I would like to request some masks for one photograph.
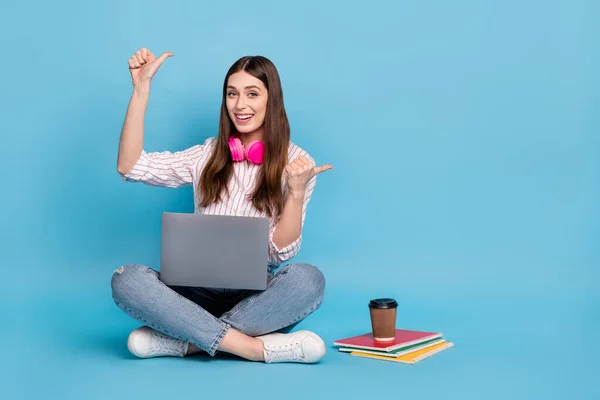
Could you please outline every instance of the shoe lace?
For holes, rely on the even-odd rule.
[[[298,359],[302,359],[303,355],[301,351],[301,347],[299,343],[289,343],[291,344],[280,345],[270,348],[266,349],[268,357],[271,362],[275,361],[294,360]]]
[[[155,340],[153,340],[153,344],[152,349],[155,352],[159,352],[174,355],[179,355],[184,352],[185,342],[162,334],[162,333],[155,331],[154,334]]]

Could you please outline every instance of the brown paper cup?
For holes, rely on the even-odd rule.
[[[375,340],[384,342],[389,341],[393,341],[395,338],[396,325],[397,309],[397,302],[393,299],[389,299],[374,299],[369,303],[370,315],[373,337],[374,335]]]

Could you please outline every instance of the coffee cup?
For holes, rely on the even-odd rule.
[[[397,308],[398,304],[396,300],[391,298],[377,298],[379,299],[374,299],[369,302],[370,315],[372,328],[372,334],[376,341],[385,342],[394,341],[396,330],[396,322]]]

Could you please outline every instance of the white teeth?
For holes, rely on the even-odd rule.
[[[248,119],[252,117],[252,115],[243,115],[237,114],[236,117],[243,120]]]

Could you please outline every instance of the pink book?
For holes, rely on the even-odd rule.
[[[393,341],[381,342],[376,341],[371,333],[361,335],[342,339],[335,341],[333,345],[362,349],[379,350],[389,352],[400,348],[417,344],[437,338],[442,337],[442,333],[436,332],[426,332],[396,329],[395,338]]]

